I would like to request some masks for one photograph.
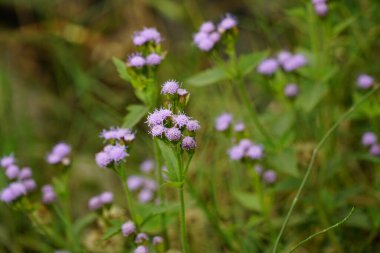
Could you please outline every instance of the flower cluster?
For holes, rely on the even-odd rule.
[[[357,87],[361,89],[368,89],[372,87],[374,83],[374,78],[366,74],[360,74],[357,78]]]
[[[326,1],[327,0],[312,0],[312,3],[314,7],[314,9],[317,14],[317,15],[321,16],[325,16],[328,12],[328,7]]]
[[[138,175],[132,175],[127,178],[127,185],[131,192],[138,192],[138,200],[142,203],[146,203],[150,201],[154,198],[154,194],[157,189],[157,183],[153,180],[147,177]]]
[[[127,151],[128,145],[129,143],[133,142],[135,138],[135,134],[129,129],[123,128],[112,128],[112,127],[108,130],[103,130],[99,137],[103,138],[107,143],[110,143],[105,146],[101,152],[97,153],[95,159],[98,166],[104,168],[108,167],[112,165],[117,164],[125,159],[129,155]]]
[[[215,44],[220,41],[221,37],[227,32],[237,27],[237,23],[236,19],[229,14],[227,14],[220,22],[217,26],[211,21],[204,22],[201,26],[199,30],[194,36],[193,40],[199,49],[207,52],[214,48]]]
[[[46,161],[50,164],[57,164],[61,163],[66,166],[70,164],[70,161],[69,156],[71,152],[71,146],[63,142],[59,142],[61,143],[56,144],[48,155],[47,154]]]
[[[372,132],[365,132],[362,137],[362,139],[361,141],[363,146],[369,148],[369,153],[372,155],[376,156],[380,156],[380,146],[378,143],[378,139],[376,134]]]
[[[271,170],[264,170],[264,169],[261,164],[257,164],[254,168],[254,169],[261,177],[264,182],[268,184],[272,184],[276,181],[277,177],[277,175],[275,171]]]
[[[6,203],[10,203],[16,200],[30,192],[32,192],[36,187],[36,183],[32,177],[32,172],[29,167],[25,167],[21,169],[15,164],[15,159],[13,155],[8,155],[10,156],[5,156],[1,158],[0,163],[1,167],[4,168],[6,177],[10,180],[9,185],[1,191],[0,200]]]
[[[169,80],[163,84],[160,94],[167,95],[168,101],[168,109],[166,108],[157,109],[148,115],[146,123],[147,123],[150,129],[150,134],[154,137],[160,138],[167,141],[175,143],[181,142],[182,149],[189,151],[194,150],[196,146],[196,142],[194,138],[195,134],[199,129],[200,125],[198,121],[192,119],[182,112],[179,112],[179,106],[187,103],[188,92],[184,89],[180,88],[179,83],[173,80]],[[174,106],[177,105],[177,108]]]
[[[104,206],[107,206],[111,204],[113,200],[113,193],[111,192],[104,192],[100,194],[91,198],[88,203],[88,208],[93,211],[100,209]]]
[[[229,113],[221,113],[215,120],[215,129],[220,132],[224,132],[230,129],[233,129],[233,131],[239,133],[239,132],[243,132],[245,129],[245,123],[240,121],[234,124],[233,123],[233,115]]]
[[[125,237],[129,237],[134,236],[134,241],[136,245],[137,243],[137,247],[134,252],[137,253],[148,253],[149,251],[147,245],[150,239],[148,235],[145,233],[136,233],[136,228],[135,224],[131,221],[128,221],[123,224],[122,223],[121,229],[122,235]],[[163,238],[159,236],[154,236],[152,239],[152,243],[154,247],[158,247],[163,245]]]
[[[302,54],[291,54],[290,52],[286,51],[282,51],[278,53],[277,58],[268,58],[261,61],[257,68],[257,72],[262,74],[265,75],[271,75],[275,73],[280,66],[281,66],[284,71],[289,72],[293,71],[307,64],[307,60],[305,56]]]
[[[139,47],[140,51],[132,54],[128,57],[127,66],[134,68],[141,68],[145,66],[149,66],[153,67],[159,65],[163,59],[163,55],[160,52],[160,43],[162,39],[160,33],[154,28],[144,28],[143,30],[136,32],[133,36],[133,43]]]
[[[231,160],[237,161],[250,160],[260,160],[264,155],[264,149],[262,145],[254,143],[248,139],[241,139],[239,143],[233,146],[228,150],[228,154]]]
[[[57,197],[55,192],[53,186],[49,184],[46,185],[45,185],[41,188],[42,196],[42,202],[45,204],[49,204],[54,203]]]

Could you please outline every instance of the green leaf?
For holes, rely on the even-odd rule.
[[[348,18],[342,22],[341,22],[333,28],[333,31],[334,35],[338,35],[356,21],[356,17],[354,16],[350,16],[352,17]]]
[[[179,208],[179,204],[177,203],[170,203],[163,206],[151,205],[152,206],[146,205],[144,205],[145,212],[147,210],[148,210],[147,213],[143,219],[142,224],[141,222],[141,227],[143,227],[148,221],[156,216],[161,214],[166,213],[178,212]]]
[[[97,216],[94,212],[88,214],[83,217],[82,217],[75,221],[74,226],[73,224],[73,229],[76,236],[80,236],[80,234],[83,229],[94,221],[96,220]]]
[[[300,176],[297,167],[297,158],[296,153],[294,150],[290,149],[286,149],[275,155],[274,154],[270,160],[271,167],[272,165],[277,171],[296,177]]]
[[[123,223],[123,221],[112,221],[112,226],[108,228],[107,229],[105,233],[102,237],[102,240],[107,240],[111,238],[121,232],[121,227]]]
[[[233,194],[237,201],[244,207],[250,210],[261,212],[262,208],[258,197],[256,194],[240,191],[235,191]]]
[[[267,50],[263,52],[256,52],[248,54],[243,55],[239,57],[238,65],[240,73],[244,76],[248,74],[258,65],[261,60],[265,58],[268,54]]]
[[[124,119],[123,123],[123,127],[130,128],[134,127],[137,123],[138,124],[141,119],[145,116],[149,109],[146,106],[142,105],[129,105],[127,108],[128,113],[127,114]]]
[[[131,82],[132,78],[131,77],[127,72],[126,63],[121,60],[115,57],[113,57],[112,60],[114,64],[121,79],[122,79],[128,82]]]
[[[219,67],[214,67],[206,70],[195,75],[189,78],[186,82],[190,85],[200,87],[209,85],[228,79],[228,75],[225,70],[221,67],[217,66]]]
[[[312,112],[310,111],[315,108],[322,99],[327,92],[327,88],[326,85],[320,84],[316,84],[314,85],[305,87],[305,88],[302,92],[299,98],[296,102],[296,107],[302,110],[306,113]]]
[[[171,181],[178,182],[177,174],[176,171],[176,167],[177,161],[176,156],[174,152],[173,148],[163,141],[162,140],[158,140],[158,143],[160,150],[165,162],[165,164],[168,170],[167,175],[170,175],[168,176],[173,177],[175,174],[175,178],[171,179],[170,177]]]

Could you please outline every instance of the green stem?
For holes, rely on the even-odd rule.
[[[311,172],[317,156],[318,152],[326,141],[342,122],[348,118],[354,111],[372,95],[378,90],[380,86],[376,85],[373,90],[369,92],[360,100],[341,116],[327,132],[319,142],[312,152],[312,156],[310,161],[306,172],[294,198],[280,230],[275,242],[274,247],[272,252],[275,253],[277,252],[278,246],[281,238],[289,221],[291,215],[299,199],[308,178]]]

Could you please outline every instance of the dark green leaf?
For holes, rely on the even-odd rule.
[[[146,106],[142,105],[129,105],[127,108],[128,113],[127,114],[124,119],[123,123],[123,127],[130,128],[134,127],[137,123],[138,124],[141,119],[145,116],[148,111],[148,109]]]
[[[85,216],[80,218],[81,219],[76,220],[73,226],[73,229],[76,236],[80,236],[80,234],[83,229],[94,221],[96,220],[97,216],[95,213],[90,213],[86,215]]]
[[[316,84],[314,85],[305,87],[302,91],[302,92],[299,98],[296,102],[296,106],[300,109],[304,111],[305,113],[309,113],[311,110],[315,108],[322,99],[326,93],[327,89],[326,85],[320,84]]]
[[[168,170],[168,175],[176,175],[176,167],[177,161],[176,157],[175,152],[172,147],[171,148],[168,144],[161,140],[158,140],[159,147],[162,155],[164,159],[166,166]]]
[[[298,177],[299,173],[297,167],[297,158],[296,153],[294,150],[290,149],[286,149],[275,155],[274,154],[270,160],[271,165],[276,169],[276,170],[291,176]]]
[[[113,57],[112,60],[114,64],[116,67],[118,73],[121,79],[122,79],[128,82],[131,82],[132,78],[130,76],[127,72],[126,63],[119,59],[115,57]]]
[[[208,69],[193,76],[188,79],[187,79],[186,83],[193,86],[198,86],[198,87],[210,85],[224,80],[228,79],[228,75],[225,70],[221,67],[214,67],[210,69]]]
[[[256,194],[245,192],[239,191],[235,191],[233,194],[237,201],[244,207],[248,209],[256,211],[261,212],[262,208],[258,197]]]
[[[113,225],[107,229],[105,233],[102,237],[102,240],[107,240],[111,238],[121,232],[121,227],[123,223],[122,221],[112,221]]]

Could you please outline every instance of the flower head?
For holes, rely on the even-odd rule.
[[[182,149],[187,150],[187,151],[192,150],[196,148],[196,142],[194,138],[192,137],[187,136],[183,138],[181,145]]]
[[[315,4],[314,3],[314,7],[316,14],[317,12],[317,15],[321,16],[325,16],[328,12],[328,7],[326,3],[324,2],[319,2]]]
[[[370,76],[366,74],[362,74],[358,76],[357,81],[357,87],[363,89],[367,89],[373,86],[374,81],[373,77]]]
[[[146,40],[147,41],[155,42],[157,44],[161,42],[161,36],[159,32],[158,32],[156,28],[144,28],[140,33],[140,35],[144,37]]]
[[[20,171],[18,166],[16,165],[11,165],[6,168],[6,173],[5,173],[9,180],[10,179],[14,179],[18,177]]]
[[[142,245],[138,246],[135,250],[134,253],[149,253],[149,251],[147,247]]]
[[[264,60],[258,65],[257,70],[258,72],[265,75],[271,75],[276,72],[276,71],[278,67],[278,63],[276,59],[274,58],[269,58]]]
[[[285,51],[280,51],[277,55],[277,60],[282,66],[290,57],[291,59],[292,55],[290,52],[283,50]]]
[[[46,159],[49,164],[55,164],[65,161],[63,160],[69,156],[71,151],[71,147],[67,144],[62,142],[60,142],[53,147],[52,151],[48,154]]]
[[[174,95],[177,91],[179,89],[179,85],[177,81],[173,80],[168,80],[170,81],[166,81],[162,86],[161,93],[167,95],[167,94]]]
[[[243,148],[240,146],[233,146],[228,152],[228,154],[231,160],[241,160],[244,156],[244,148]]]
[[[210,21],[206,21],[208,22],[205,22],[201,25],[200,30],[200,32],[206,33],[210,33],[214,31],[215,29],[215,25]]]
[[[26,187],[27,192],[30,192],[34,190],[37,186],[36,182],[33,179],[29,178],[20,182],[24,185],[25,189]]]
[[[135,239],[135,243],[140,244],[144,242],[144,241],[148,241],[149,239],[148,235],[144,233],[141,233],[137,234],[137,235]]]
[[[45,204],[49,204],[53,203],[56,199],[56,195],[54,190],[52,186],[50,185],[45,185],[41,188],[42,196],[42,202]]]
[[[165,130],[165,134],[166,138],[170,141],[177,141],[181,138],[181,134],[182,135],[180,130],[176,127],[171,127],[173,128],[169,128]]]
[[[99,197],[100,202],[104,205],[109,204],[111,204],[113,200],[113,193],[111,192],[103,192]]]
[[[146,57],[146,61],[147,65],[154,66],[159,65],[161,63],[162,59],[162,57],[156,53],[152,53]]]
[[[371,132],[367,132],[363,134],[362,139],[362,145],[365,146],[370,146],[374,144],[376,144],[377,140],[377,135],[375,133]]]
[[[215,127],[217,131],[225,131],[230,125],[233,119],[232,114],[226,113],[224,113],[217,117],[217,118],[215,122]]]
[[[135,232],[136,231],[136,227],[135,224],[131,221],[129,221],[127,222],[123,224],[122,224],[121,228],[123,236],[126,237]]]
[[[222,33],[233,28],[237,26],[237,22],[235,18],[233,18],[231,14],[226,14],[226,15],[221,21],[218,26],[218,31]]]
[[[185,126],[186,126],[189,121],[189,118],[184,114],[177,114],[179,115],[174,115],[174,121],[175,125],[179,128],[181,128]]]
[[[292,83],[285,85],[284,92],[285,96],[289,98],[293,98],[297,96],[299,91],[299,89],[298,85]]]
[[[128,61],[128,66],[131,67],[135,67],[139,68],[144,66],[146,64],[146,60],[138,53],[136,53],[129,56]]]
[[[100,151],[102,152],[97,153],[95,157],[96,162],[99,167],[104,168],[105,168],[111,163],[112,159],[108,153],[103,151]]]
[[[91,198],[88,203],[88,208],[93,211],[100,209],[102,205],[101,201],[99,197],[100,196],[95,196]]]
[[[261,159],[263,156],[263,147],[261,145],[257,145],[253,144],[251,147],[249,147],[246,153],[246,156],[254,160],[259,159]]]
[[[283,65],[282,65],[285,71],[289,72],[297,69],[307,64],[307,60],[305,56],[301,54],[295,54],[285,61]]]
[[[162,237],[160,236],[154,236],[152,240],[152,244],[155,246],[164,242]]]
[[[13,154],[12,154],[8,156],[3,156],[0,161],[0,163],[1,167],[6,168],[11,165],[13,165],[15,163],[15,159]]]
[[[156,125],[152,127],[150,133],[153,137],[161,137],[165,132],[166,128],[162,125]]]
[[[153,160],[149,159],[148,159],[144,161],[140,164],[140,170],[143,172],[147,173],[151,172],[154,168],[155,164]]]
[[[191,132],[195,132],[195,131],[199,130],[200,126],[199,122],[196,120],[189,120],[186,125],[186,129]]]
[[[127,184],[128,188],[132,191],[136,191],[138,189],[143,186],[144,182],[143,178],[141,176],[133,175],[132,175],[127,178]]]
[[[245,130],[245,126],[243,122],[239,122],[235,124],[234,127],[234,131],[237,132],[241,132]]]
[[[23,167],[25,168],[21,169],[18,175],[18,178],[21,180],[27,179],[32,177],[32,172],[30,168],[28,167]]]
[[[263,173],[263,179],[266,183],[271,184],[275,182],[277,177],[276,172],[272,170],[268,170]]]
[[[374,155],[375,156],[380,156],[380,145],[378,144],[373,144],[370,148],[370,154]]]

